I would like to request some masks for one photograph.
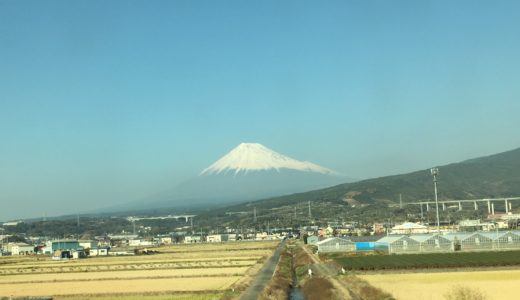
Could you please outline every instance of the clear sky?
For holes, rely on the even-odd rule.
[[[197,174],[241,142],[257,142],[296,159],[311,161],[353,177],[364,178],[401,173],[508,150],[519,147],[520,109],[520,1],[242,1],[67,1],[0,0],[0,213],[0,220],[67,213],[134,201],[171,187]]]

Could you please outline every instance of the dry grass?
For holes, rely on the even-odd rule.
[[[471,290],[480,291],[490,300],[511,299],[518,299],[518,286],[520,286],[520,270],[500,270],[498,271],[456,271],[452,272],[418,273],[394,274],[389,273],[374,275],[366,275],[358,276],[368,281],[371,284],[392,293],[397,299],[404,300],[426,299],[437,300],[444,300],[446,295],[452,289],[454,284],[462,285]]]
[[[305,295],[305,299],[320,300],[332,300],[336,299],[341,300],[340,296],[336,293],[333,285],[330,281],[325,278],[319,277],[314,277],[305,281],[302,287],[302,291]]]
[[[260,263],[273,252],[277,243],[269,242],[243,243],[180,245],[159,248],[160,254],[146,256],[98,257],[73,261],[53,261],[49,258],[35,257],[0,258],[0,296],[13,296],[17,297],[30,296],[59,296],[74,299],[141,299],[191,299],[177,297],[179,293],[183,295],[196,293],[196,299],[215,299],[228,295],[231,288],[243,288],[258,271]],[[172,293],[176,296],[171,298]]]
[[[215,243],[203,244],[185,244],[166,246],[161,247],[157,248],[158,251],[165,252],[175,252],[179,253],[186,252],[195,252],[199,251],[203,252],[212,251],[235,251],[248,250],[246,251],[255,250],[274,250],[280,241],[248,241],[246,242]]]
[[[2,284],[26,283],[30,283],[54,281],[80,281],[103,280],[114,279],[112,280],[135,279],[167,278],[184,277],[202,277],[211,276],[215,277],[220,276],[222,277],[231,275],[240,276],[244,274],[248,271],[249,267],[225,267],[223,268],[211,268],[189,269],[175,269],[155,270],[133,271],[94,272],[72,273],[57,273],[47,274],[43,277],[38,274],[33,274],[21,276],[0,276],[0,291]]]
[[[209,260],[171,261],[166,258],[150,261],[132,260],[131,257],[126,262],[120,261],[104,260],[95,258],[89,259],[89,262],[73,261],[68,261],[51,264],[39,264],[35,263],[31,265],[13,266],[6,268],[0,269],[0,275],[7,275],[34,274],[47,273],[85,272],[113,271],[130,270],[151,270],[175,268],[216,268],[229,267],[252,266],[258,262],[261,258],[251,259],[233,259],[235,258]]]
[[[342,276],[340,277],[342,281],[346,282],[350,290],[356,295],[360,298],[364,300],[380,300],[393,299],[393,296],[379,288],[373,286],[366,281],[356,276],[350,275],[346,276]]]
[[[77,281],[34,283],[6,284],[0,286],[0,294],[5,295],[19,296],[70,295],[93,294],[128,293],[157,292],[176,292],[199,291],[214,291],[227,289],[236,281],[241,277],[237,276],[227,276],[225,277],[211,277],[163,279],[162,278],[144,279],[111,280],[97,281]]]
[[[478,289],[470,288],[465,286],[457,285],[450,288],[450,289],[444,296],[446,300],[485,300],[488,298]]]
[[[162,293],[156,294],[121,294],[99,295],[77,296],[63,296],[53,297],[54,300],[218,300],[223,297],[224,293],[220,292],[213,292],[211,293],[181,293],[173,294],[169,293],[163,294]]]
[[[265,300],[270,300],[287,299],[291,288],[292,274],[291,264],[292,256],[289,251],[285,250],[281,254],[273,276],[264,289],[258,299]]]

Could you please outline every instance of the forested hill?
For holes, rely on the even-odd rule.
[[[439,199],[472,199],[492,197],[505,197],[520,196],[520,148],[514,150],[493,155],[451,164],[439,167],[438,183],[439,193]],[[352,183],[347,183],[324,189],[261,200],[254,202],[255,207],[270,208],[285,205],[289,205],[309,201],[332,202],[343,203],[348,202],[353,205],[357,203],[370,204],[381,201],[390,201],[398,203],[400,193],[404,202],[411,202],[428,199],[433,199],[433,182],[430,170],[426,169],[406,174],[396,175],[370,179]],[[243,205],[237,205],[236,209]]]

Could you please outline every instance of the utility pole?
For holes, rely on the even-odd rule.
[[[257,222],[257,218],[256,207],[254,207],[254,220],[253,220],[255,224]]]
[[[439,172],[437,167],[435,167],[430,169],[432,176],[433,174],[434,188],[434,192],[436,207],[436,214],[437,228],[437,232],[440,233],[440,227],[439,214],[438,201],[437,182],[437,178],[438,172]]]
[[[399,196],[400,200],[400,209],[402,209],[402,195],[400,192]]]
[[[312,216],[311,212],[311,208],[310,201],[308,201],[308,217],[311,218]]]

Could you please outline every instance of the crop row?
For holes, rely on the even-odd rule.
[[[221,261],[213,262],[189,263],[173,263],[151,264],[132,264],[110,265],[73,266],[61,267],[36,267],[14,268],[6,268],[0,270],[0,274],[6,275],[9,274],[19,274],[52,273],[75,272],[90,272],[109,271],[132,270],[145,270],[168,269],[172,268],[177,269],[213,268],[245,266],[250,266],[256,263],[256,261],[249,261],[235,261],[225,262]]]
[[[388,255],[373,255],[363,256],[335,257],[334,260],[348,270],[373,270],[396,269],[413,269],[436,268],[480,267],[487,266],[505,266],[520,265],[520,251],[505,251],[501,252],[474,252],[452,253],[436,253],[414,254]]]

